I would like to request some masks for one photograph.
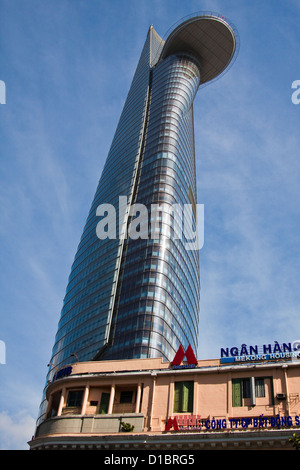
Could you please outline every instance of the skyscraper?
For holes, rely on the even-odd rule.
[[[72,355],[79,361],[159,357],[171,360],[181,343],[185,349],[189,343],[196,352],[197,348],[200,290],[199,252],[188,248],[188,243],[194,237],[197,220],[197,200],[193,116],[193,101],[199,87],[221,75],[235,56],[236,38],[232,28],[223,17],[208,15],[190,17],[176,26],[164,42],[151,26],[127,97],[72,266],[49,367],[48,378],[52,377],[55,370],[73,361]],[[174,211],[167,219],[161,207],[181,208],[185,206],[191,208],[188,218],[178,217]],[[151,215],[148,226],[142,225],[140,216],[144,209]]]

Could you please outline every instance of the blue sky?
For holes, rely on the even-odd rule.
[[[24,449],[33,432],[71,264],[132,78],[150,24],[162,36],[180,19],[199,10],[218,12],[231,20],[239,31],[240,51],[234,66],[219,80],[199,91],[194,104],[198,192],[198,203],[205,206],[205,243],[200,253],[201,269],[201,296],[199,358],[217,358],[222,347],[300,340],[299,322],[300,288],[300,157],[300,106],[292,103],[292,82],[300,79],[300,4],[298,0],[121,0],[0,0],[0,79],[6,83],[6,104],[0,105],[0,133],[1,266],[0,273],[1,297],[0,340],[6,344],[6,364],[0,364],[0,449]]]

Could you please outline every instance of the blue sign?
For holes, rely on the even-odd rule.
[[[270,344],[264,345],[259,348],[255,345],[256,346],[248,346],[244,344],[239,348],[238,347],[226,348],[221,348],[221,363],[245,362],[258,361],[274,360],[285,359],[300,359],[300,342],[288,343],[284,343],[280,346],[277,342],[273,344],[275,345]]]
[[[53,380],[54,381],[64,377],[69,376],[72,372],[72,366],[69,366],[62,369],[61,369],[54,375]]]

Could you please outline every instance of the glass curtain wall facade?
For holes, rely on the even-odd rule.
[[[120,238],[123,220],[120,227],[119,196],[126,197],[129,205],[132,199],[143,138],[149,91],[149,79],[151,56],[155,36],[150,28],[132,83],[95,195],[83,232],[71,270],[52,355],[50,362],[58,367],[72,361],[71,354],[75,353],[80,361],[92,360],[109,338],[110,324],[115,301],[115,295],[118,281],[123,250],[125,241]],[[97,215],[97,208],[104,204],[109,204],[116,208],[116,238],[99,239],[96,232],[97,226],[101,217]],[[158,49],[154,47],[155,53]]]
[[[150,105],[145,128],[145,141],[137,177],[134,204],[141,204],[147,208],[152,230],[155,223],[155,234],[149,230],[147,239],[128,239],[124,251],[110,339],[107,350],[100,357],[106,359],[136,357],[163,357],[168,360],[173,357],[181,343],[185,349],[190,342],[195,351],[197,347],[199,302],[200,296],[199,255],[198,251],[186,250],[186,239],[187,231],[179,238],[176,215],[168,218],[164,207],[171,209],[175,204],[192,206],[191,201],[196,201],[196,182],[192,103],[200,82],[200,65],[197,59],[187,52],[176,55],[171,55],[153,69],[150,79],[151,87],[149,99]],[[191,219],[194,227],[196,222],[194,213]],[[154,204],[158,211],[150,211]]]
[[[51,381],[56,371],[65,365],[77,361],[162,357],[168,361],[173,358],[180,344],[186,349],[189,343],[197,351],[200,291],[199,251],[187,249],[187,241],[194,238],[196,226],[196,207],[197,201],[193,115],[193,101],[199,87],[222,73],[232,60],[236,45],[233,31],[226,21],[220,17],[207,15],[193,17],[178,25],[164,42],[151,26],[125,103],[72,266],[46,380]],[[150,223],[140,228],[141,237],[135,238],[128,236],[137,216],[130,210],[139,205],[151,214]],[[183,221],[172,213],[169,218],[159,209],[177,206],[183,208],[186,204],[191,208],[188,219]],[[116,223],[114,236],[99,237],[98,226],[109,222],[109,207],[116,209],[111,220]],[[150,210],[153,205],[158,209],[154,214]],[[44,401],[39,416],[43,417]]]

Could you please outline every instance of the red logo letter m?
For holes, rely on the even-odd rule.
[[[186,351],[185,352],[181,344],[171,364],[174,366],[175,365],[180,365],[180,364],[184,358],[185,355],[189,364],[193,364],[197,365],[198,362],[196,358],[192,349],[190,343]]]
[[[171,417],[170,417],[167,422],[166,424],[165,431],[168,431],[173,427],[175,431],[177,431],[179,430],[178,425],[177,419],[176,417],[172,419]]]

